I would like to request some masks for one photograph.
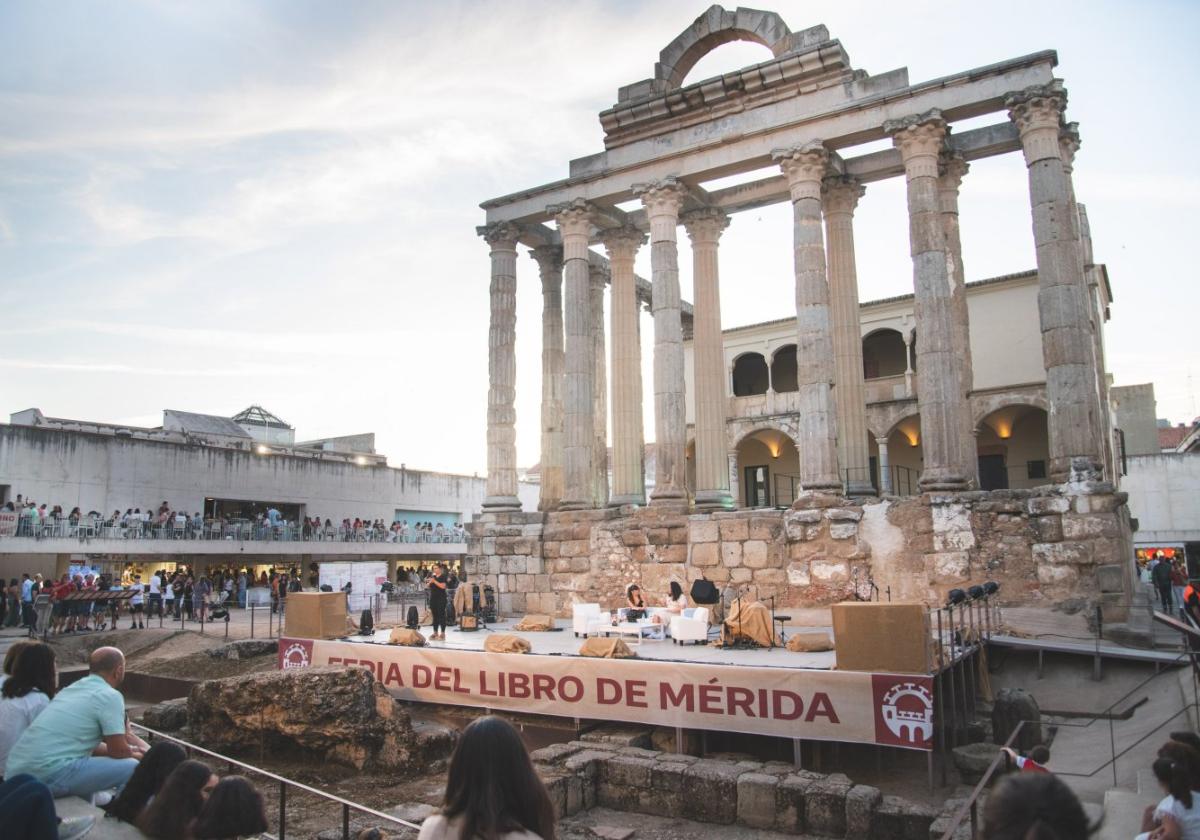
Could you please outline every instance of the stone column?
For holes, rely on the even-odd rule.
[[[639,306],[636,297],[634,262],[637,250],[647,240],[643,232],[631,227],[608,230],[603,239],[609,260],[612,282],[610,298],[613,444],[611,506],[645,504],[643,449]]]
[[[902,339],[904,343],[905,351],[905,395],[910,398],[915,395],[914,380],[914,372],[912,354],[912,345],[914,337],[912,330],[906,327],[902,333]]]
[[[592,466],[592,507],[598,509],[608,505],[608,488],[607,419],[608,415],[607,394],[607,356],[604,319],[604,296],[608,278],[608,271],[601,266],[590,265],[589,326],[592,338],[593,364],[593,405],[594,427]]]
[[[563,393],[565,370],[562,299],[563,260],[561,246],[542,246],[532,250],[531,257],[538,263],[542,285],[543,301],[542,325],[543,329],[542,349],[541,464],[539,510],[552,511],[557,509],[562,499],[563,491]]]
[[[902,154],[906,174],[910,225],[910,242],[914,268],[916,330],[920,337],[917,352],[917,395],[925,464],[920,479],[921,491],[964,490],[969,484],[963,467],[965,444],[963,440],[960,412],[962,399],[960,369],[956,361],[951,296],[952,274],[939,203],[938,189],[939,159],[947,132],[939,111],[933,110],[922,115],[887,121],[884,128]]]
[[[727,466],[729,479],[729,488],[731,496],[734,501],[735,506],[741,506],[740,485],[737,465],[738,463],[738,456],[736,450],[728,452],[727,456],[728,462]]]
[[[677,234],[678,216],[685,197],[685,188],[672,178],[635,186],[634,191],[641,199],[649,220],[652,270],[652,309],[654,317],[655,348],[654,369],[656,460],[655,487],[651,495],[651,505],[686,506],[686,420],[681,298],[678,275]]]
[[[800,438],[797,442],[799,453],[801,486],[806,490],[838,493],[842,490],[837,451],[838,419],[833,389],[834,371],[828,284],[826,278],[826,261],[822,223],[821,185],[827,169],[828,153],[819,140],[800,147],[772,152],[787,178],[793,207],[795,292],[797,316],[797,376]]]
[[[965,271],[962,259],[958,199],[962,179],[970,167],[960,154],[944,153],[938,183],[938,192],[943,230],[952,268],[950,298],[953,346],[957,349],[952,357],[958,369],[961,395],[959,417],[963,450],[962,472],[974,486],[978,487],[978,461],[974,425],[969,403],[969,395],[973,387],[973,365],[971,355],[969,317],[965,289]]]
[[[489,365],[487,478],[486,497],[482,504],[483,510],[491,512],[518,511],[522,508],[517,493],[515,433],[515,402],[516,248],[520,228],[510,223],[498,223],[477,229],[489,244],[491,261],[489,347],[488,361]]]
[[[707,511],[733,508],[729,484],[726,439],[726,395],[723,345],[720,308],[718,246],[720,235],[730,222],[728,216],[716,208],[707,208],[686,214],[683,223],[692,243],[694,276],[694,372],[695,404],[696,508]]]
[[[1072,217],[1071,186],[1061,158],[1060,135],[1067,94],[1058,80],[1048,85],[1028,88],[1007,98],[1010,116],[1019,130],[1028,171],[1039,282],[1039,305],[1049,408],[1050,479],[1057,482],[1097,479],[1101,476],[1103,436],[1093,345],[1077,219]]]
[[[824,180],[823,202],[827,243],[829,288],[832,322],[831,329],[834,358],[834,390],[838,421],[838,462],[846,476],[847,494],[853,496],[874,495],[869,468],[869,444],[866,417],[862,346],[853,231],[853,212],[865,190],[857,180],[835,175]]]
[[[890,466],[888,448],[888,437],[877,437],[876,440],[878,451],[878,463],[880,483],[879,491],[881,496],[891,495],[893,491],[890,473]]]
[[[590,508],[593,499],[594,406],[593,402],[594,346],[590,323],[590,274],[588,247],[592,224],[590,206],[580,199],[566,204],[548,208],[555,216],[563,247],[564,273],[565,376],[564,381],[564,487],[560,510],[578,510]]]

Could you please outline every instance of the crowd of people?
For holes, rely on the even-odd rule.
[[[11,646],[4,659],[4,678],[0,688],[0,823],[7,837],[82,837],[93,825],[94,817],[59,821],[52,799],[77,795],[104,807],[112,817],[134,824],[146,836],[160,840],[235,838],[259,834],[268,828],[262,796],[244,776],[219,777],[203,762],[188,760],[182,748],[168,741],[150,745],[133,732],[119,688],[126,672],[122,651],[108,646],[94,650],[89,659],[89,675],[58,691],[53,647],[40,642],[18,642]]]
[[[166,499],[157,505],[129,508],[123,513],[118,509],[107,515],[94,509],[85,513],[77,506],[65,514],[61,505],[48,506],[20,496],[4,504],[3,510],[19,513],[15,536],[42,538],[49,537],[96,536],[131,539],[218,539],[304,541],[341,541],[407,543],[465,542],[466,532],[461,522],[449,524],[420,521],[410,524],[406,518],[387,523],[382,518],[346,517],[338,525],[330,519],[317,516],[288,519],[274,506],[245,517],[214,516],[174,509]]]

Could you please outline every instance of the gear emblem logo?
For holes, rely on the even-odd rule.
[[[909,677],[876,674],[872,676],[876,711],[876,743],[927,750],[932,748],[934,706],[931,679],[924,677]]]
[[[312,642],[308,640],[292,640],[285,646],[281,644],[279,666],[281,670],[288,670],[310,667],[312,660]]]

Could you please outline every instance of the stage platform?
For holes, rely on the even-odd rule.
[[[836,665],[835,652],[791,652],[781,646],[774,648],[723,648],[710,644],[706,645],[691,643],[676,645],[668,638],[660,641],[645,639],[639,644],[629,644],[639,659],[714,665],[768,667],[811,670],[834,670]],[[427,646],[434,650],[484,651],[486,636],[499,633],[521,637],[530,643],[533,654],[576,657],[584,639],[573,634],[571,621],[558,619],[555,631],[537,632],[521,632],[511,628],[517,621],[509,620],[488,625],[488,630],[463,632],[454,627],[448,628],[446,641],[428,641]],[[347,636],[345,642],[386,645],[391,629],[381,629],[373,636]],[[824,630],[832,637],[832,627],[803,627],[805,632]],[[710,633],[710,642],[718,637],[714,628]],[[422,633],[428,638],[429,628],[421,628]]]

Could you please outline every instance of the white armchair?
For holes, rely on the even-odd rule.
[[[576,637],[587,636],[589,622],[598,621],[601,616],[600,603],[575,603],[573,607],[573,630]]]
[[[688,641],[708,643],[709,611],[707,607],[698,607],[693,609],[687,609],[671,620],[670,628],[673,642],[679,644]]]

